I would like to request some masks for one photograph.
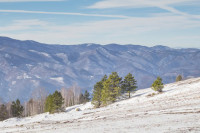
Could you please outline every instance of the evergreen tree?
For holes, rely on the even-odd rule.
[[[181,75],[178,75],[176,78],[176,82],[181,81],[183,80],[181,79],[183,79]]]
[[[0,121],[2,121],[6,119],[8,119],[8,111],[5,105],[3,104],[1,105],[0,106]]]
[[[61,110],[64,98],[63,100],[63,98],[60,92],[56,91],[55,91],[53,95],[53,98],[54,110],[57,111]]]
[[[85,102],[85,98],[83,94],[81,93],[79,96],[79,104],[81,104]]]
[[[53,113],[53,96],[51,94],[46,98],[45,105],[45,112],[48,112]]]
[[[86,90],[84,94],[84,101],[85,103],[90,101],[90,97],[89,99],[90,95],[87,90]]]
[[[51,94],[46,98],[45,105],[45,112],[54,113],[60,111],[62,109],[63,99],[61,93],[57,91],[55,91],[51,96]]]
[[[154,82],[151,87],[154,91],[162,92],[162,90],[164,87],[163,82],[162,84],[162,79],[159,77],[157,77],[157,78]]]
[[[136,85],[136,80],[134,79],[134,75],[133,77],[131,73],[129,73],[124,79],[123,83],[122,84],[122,90],[124,93],[128,93],[129,94],[129,98],[130,98],[130,94],[131,92],[136,90],[137,86]]]
[[[12,102],[11,108],[12,116],[14,117],[18,117],[22,116],[22,114],[24,109],[22,105],[21,106],[20,102],[18,98],[15,103],[15,101]]]
[[[117,72],[112,72],[112,74],[108,76],[110,77],[103,83],[103,87],[101,100],[105,106],[106,104],[107,106],[107,104],[115,102],[116,99],[119,95],[120,97],[121,91],[121,82],[122,78],[120,78]]]
[[[94,104],[96,108],[100,107],[100,106],[102,103],[101,99],[102,95],[103,84],[107,79],[107,75],[104,75],[104,76],[101,81],[96,83],[94,86],[93,92],[92,96],[93,96],[92,100],[92,104]]]

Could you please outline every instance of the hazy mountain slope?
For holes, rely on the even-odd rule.
[[[32,117],[22,118],[21,119],[13,118],[0,122],[0,132],[28,132],[26,133],[34,132],[55,133],[68,132],[72,133],[75,132],[90,133],[115,132],[119,133],[124,132],[131,132],[160,133],[181,133],[192,132],[196,133],[200,132],[200,78],[194,78],[188,80],[170,84],[165,85],[163,94],[159,94],[152,97],[148,97],[148,95],[153,93],[152,89],[150,88],[138,90],[136,93],[132,94],[132,98],[125,100],[119,101],[106,107],[101,108],[97,109],[93,109],[91,103],[88,103],[84,105],[77,105],[70,107],[66,108],[66,112],[57,114],[53,114],[49,115],[48,113],[37,115]],[[76,108],[80,108],[82,111],[75,111]]]
[[[7,101],[19,98],[22,100],[26,100],[30,95],[32,90],[39,87],[43,87],[52,93],[55,89],[59,89],[62,87],[68,87],[76,83],[82,88],[85,89],[91,90],[94,84],[101,79],[104,74],[108,74],[116,70],[121,76],[125,76],[129,72],[133,73],[137,80],[139,88],[145,88],[150,86],[153,81],[157,76],[161,76],[164,80],[165,83],[173,82],[178,74],[182,74],[186,77],[190,76],[195,77],[200,76],[200,49],[174,49],[162,46],[148,47],[136,45],[119,45],[115,44],[103,45],[93,44],[71,45],[47,45],[32,41],[20,41],[4,37],[0,37],[0,97]]]

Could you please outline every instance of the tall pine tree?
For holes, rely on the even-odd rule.
[[[14,117],[18,117],[22,116],[22,115],[24,108],[20,103],[20,101],[18,98],[15,103],[15,101],[12,102],[11,108],[12,116]]]
[[[103,87],[101,100],[103,103],[105,105],[115,102],[117,97],[120,96],[121,92],[121,82],[122,78],[120,77],[119,76],[117,72],[112,72],[112,73],[107,80],[103,83]]]
[[[134,80],[134,75],[133,77],[131,73],[130,72],[127,76],[126,75],[122,84],[122,90],[124,93],[128,93],[129,94],[129,98],[130,98],[130,94],[131,92],[136,90],[137,86],[136,85],[137,83],[135,79]]]
[[[85,98],[83,94],[84,93],[80,93],[79,98],[79,104],[81,104],[85,102]]]
[[[86,90],[85,89],[84,98],[85,102],[84,100],[85,103],[90,101],[90,97],[89,99],[90,95],[89,92]]]
[[[92,104],[94,104],[96,108],[99,108],[100,107],[102,103],[101,98],[102,96],[103,84],[107,79],[107,75],[104,75],[104,76],[101,81],[97,82],[94,86],[93,92],[92,96],[93,96],[92,100]]]
[[[6,119],[8,119],[8,111],[5,105],[3,104],[1,105],[0,106],[0,121],[2,121]]]
[[[63,102],[63,99],[61,93],[57,91],[55,91],[51,96],[51,94],[46,98],[45,105],[45,112],[53,113],[61,111]]]
[[[61,110],[62,106],[62,105],[64,102],[64,100],[60,92],[56,91],[55,91],[53,95],[52,94],[53,98],[54,108],[53,106],[54,110],[55,111],[57,112]]]

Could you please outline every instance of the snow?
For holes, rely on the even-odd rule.
[[[22,74],[24,75],[18,76],[17,75],[17,79],[31,79],[31,77],[26,73]]]
[[[35,87],[39,86],[40,82],[39,84],[39,81],[35,80],[31,80],[31,81]]]
[[[196,78],[174,83],[165,85],[164,92],[150,97],[147,95],[154,93],[150,88],[139,90],[132,94],[132,98],[124,100],[120,100],[117,102],[105,107],[94,109],[92,104],[89,102],[85,104],[76,105],[71,107],[66,108],[65,112],[54,114],[50,114],[46,113],[30,117],[22,118],[13,118],[0,122],[0,132],[34,132],[51,133],[74,132],[89,133],[114,132],[118,133],[125,132],[148,132],[152,133],[159,132],[164,132],[169,133],[174,132],[178,133],[187,132],[200,132],[200,78]],[[78,107],[81,111],[75,111]]]
[[[51,57],[50,56],[48,53],[36,51],[34,50],[28,50],[31,52],[36,53],[47,57]]]
[[[7,58],[11,58],[12,57],[8,54],[5,54],[6,59]]]
[[[88,43],[87,46],[88,47],[94,45],[92,43]]]
[[[23,76],[24,79],[30,79],[31,77],[26,74],[28,73],[24,73]]]
[[[55,78],[51,78],[49,79],[54,80],[58,82],[59,83],[64,84],[64,80],[63,77],[57,77]]]
[[[35,75],[36,78],[41,79],[41,77],[37,75]]]
[[[12,81],[12,85],[15,85],[16,83],[16,81]]]

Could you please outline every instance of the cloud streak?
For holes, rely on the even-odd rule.
[[[63,0],[0,0],[0,4],[2,2],[6,3],[11,2],[50,2],[61,1],[65,1]]]
[[[87,7],[87,8],[94,9],[98,9],[115,8],[138,8],[153,7],[157,7],[161,9],[163,9],[172,13],[189,17],[200,19],[200,16],[196,15],[191,15],[180,11],[170,6],[173,5],[179,5],[194,2],[199,2],[199,0],[163,0],[165,1],[161,0],[104,0],[99,2],[98,2],[92,5]]]
[[[117,15],[109,15],[95,14],[91,14],[79,13],[63,12],[51,12],[39,11],[35,11],[19,10],[0,10],[0,12],[5,13],[20,13],[35,14],[44,14],[59,15],[68,15],[81,16],[85,16],[96,17],[100,17],[115,18],[130,18],[129,16]]]
[[[179,4],[183,4],[189,2],[189,3],[194,2],[198,2],[198,0],[163,0],[165,1],[161,0],[103,0],[98,2],[97,2],[94,4],[88,7],[89,8],[100,9],[111,8],[115,8],[128,7],[133,8],[150,7],[159,7],[173,5]]]
[[[181,31],[187,31],[187,29],[195,28],[196,29],[200,28],[200,23],[195,20],[190,20],[183,16],[174,16],[173,14],[169,15],[163,14],[164,15],[149,17],[136,17],[125,19],[104,20],[98,21],[93,21],[81,23],[75,23],[68,25],[58,25],[54,23],[50,23],[45,21],[35,20],[36,19],[30,20],[19,20],[15,21],[10,25],[0,27],[1,35],[24,40],[34,40],[47,43],[62,44],[77,44],[89,42],[99,43],[103,44],[114,43],[129,44],[127,43],[140,44],[144,44],[144,40],[146,42],[145,45],[152,44],[164,44],[177,37],[180,35],[182,36],[185,34]],[[188,34],[192,34],[188,37],[187,42],[184,42],[184,38],[182,41],[185,43],[179,43],[182,45],[188,43],[189,38],[192,38],[193,34],[187,33]],[[174,32],[178,32],[178,35],[173,35]],[[194,43],[198,44],[199,38]],[[175,43],[169,43],[172,45]],[[169,34],[172,33],[172,35]]]

